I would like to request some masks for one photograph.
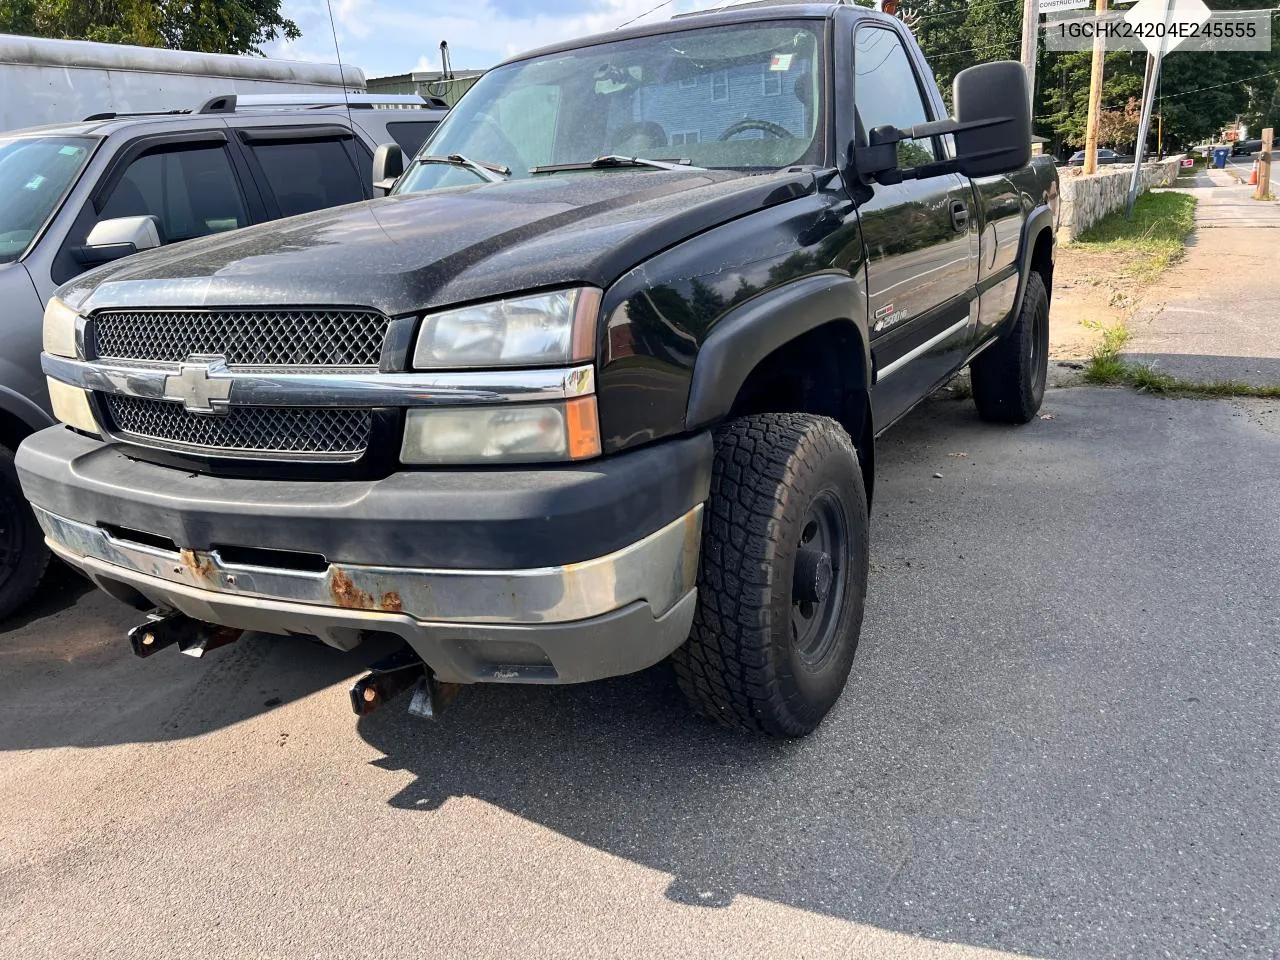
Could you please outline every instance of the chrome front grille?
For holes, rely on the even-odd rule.
[[[260,456],[272,459],[316,459],[353,460],[362,455],[369,445],[372,417],[370,409],[236,406],[229,407],[225,415],[215,416],[188,413],[181,403],[111,394],[101,395],[115,434],[123,439],[151,446],[179,451],[249,457]]]
[[[379,312],[367,310],[248,310],[103,311],[93,317],[98,355],[102,358],[178,362],[195,355],[222,356],[229,366],[296,368],[328,368],[377,367],[390,320]]]

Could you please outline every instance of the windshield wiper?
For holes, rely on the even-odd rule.
[[[416,157],[417,161],[421,163],[442,163],[467,169],[489,182],[501,182],[509,178],[510,169],[503,165],[468,158],[457,153],[443,156],[430,155]]]
[[[588,161],[558,164],[534,166],[529,169],[530,174],[548,173],[566,171],[644,166],[664,170],[677,170],[700,171],[706,168],[692,166],[689,159],[660,160],[614,155],[603,155]]]

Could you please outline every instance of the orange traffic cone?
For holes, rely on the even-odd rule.
[[[1248,185],[1258,185],[1258,163],[1255,159],[1255,163],[1252,168],[1250,176],[1248,181]]]

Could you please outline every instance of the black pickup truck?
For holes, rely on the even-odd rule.
[[[374,635],[396,635],[405,646],[351,691],[359,714],[413,684],[412,712],[432,714],[455,683],[575,683],[639,670],[668,657],[692,702],[720,721],[782,737],[807,734],[837,701],[852,666],[864,611],[875,437],[968,364],[981,417],[1016,424],[1032,419],[1044,394],[1058,184],[1050,157],[1031,159],[1026,78],[1017,63],[976,65],[956,77],[951,119],[925,61],[902,22],[855,6],[753,5],[590,37],[537,51],[493,68],[470,90],[406,169],[394,148],[380,149],[373,174],[392,195],[147,253],[86,275],[63,288],[46,313],[44,367],[60,425],[23,443],[17,469],[52,549],[114,596],[150,613],[130,637],[139,655],[173,644],[196,656],[249,630],[309,635],[346,650]]]

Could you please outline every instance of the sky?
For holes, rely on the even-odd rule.
[[[369,78],[439,68],[439,41],[448,40],[453,69],[484,69],[514,54],[552,42],[610,30],[656,6],[657,0],[418,0],[331,0],[343,62],[360,67]],[[298,23],[303,35],[296,41],[276,41],[263,48],[268,57],[334,63],[334,42],[325,0],[283,0],[283,14]],[[674,12],[719,5],[715,0],[675,0],[636,22],[666,19]]]

